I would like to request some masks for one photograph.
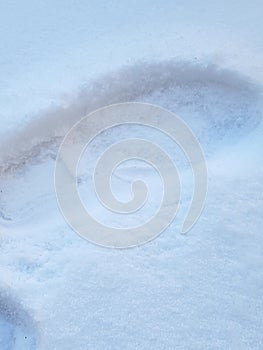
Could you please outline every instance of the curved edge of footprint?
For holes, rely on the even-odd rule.
[[[32,315],[31,311],[25,309],[20,301],[14,296],[9,287],[0,285],[0,350],[33,350],[37,349],[37,345],[39,341],[39,338],[37,328],[37,324]]]

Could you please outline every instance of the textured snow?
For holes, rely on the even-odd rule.
[[[30,1],[1,3],[0,106],[1,135],[0,166],[1,175],[0,186],[0,350],[135,349],[263,349],[263,343],[263,273],[262,269],[263,183],[262,64],[263,54],[261,21],[263,8],[261,1],[202,2],[191,0],[185,5],[183,1],[161,3],[157,1],[118,1],[104,2],[68,1],[66,5],[57,0],[34,3]],[[58,208],[55,196],[53,178],[56,151],[62,136],[73,123],[90,110],[106,104],[127,100],[150,102],[170,109],[183,118],[196,134],[205,152],[209,174],[209,190],[205,209],[199,221],[187,235],[180,235],[179,230],[190,201],[193,186],[190,168],[183,155],[164,135],[144,129],[123,127],[101,135],[87,149],[79,168],[80,191],[87,207],[103,220],[118,224],[119,219],[108,214],[88,200],[93,197],[88,176],[98,156],[108,144],[135,134],[157,141],[169,153],[178,166],[181,176],[183,192],[181,209],[174,223],[157,239],[143,246],[126,250],[111,250],[95,246],[82,239],[67,226]],[[112,188],[118,198],[129,199],[129,184],[134,175],[143,171],[154,201],[134,221],[142,220],[156,209],[160,195],[155,189],[159,179],[154,172],[139,164],[130,163],[117,171]]]

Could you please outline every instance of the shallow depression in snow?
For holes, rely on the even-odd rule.
[[[222,145],[230,142],[232,143],[252,130],[259,124],[262,116],[262,88],[237,72],[220,68],[216,65],[173,61],[166,61],[157,63],[142,63],[126,67],[103,77],[81,89],[78,96],[71,96],[68,106],[42,112],[39,116],[35,116],[21,128],[2,136],[2,147],[0,151],[0,172],[20,165],[24,166],[28,160],[37,157],[43,148],[55,156],[57,148],[53,144],[57,144],[74,123],[95,109],[116,103],[136,101],[152,103],[168,109],[174,112],[185,121],[193,131],[201,143],[206,155],[209,155]]]
[[[10,294],[5,291],[0,292],[0,350],[34,350],[36,347],[36,339],[35,328],[32,320],[28,313],[24,310],[20,304],[14,300]]]
[[[0,277],[8,284],[12,281],[15,292],[39,317],[43,342],[39,348],[45,350],[78,348],[107,349],[126,348],[150,349],[177,348],[214,349],[251,347],[255,341],[260,341],[259,325],[261,318],[257,310],[262,310],[257,277],[243,273],[243,266],[250,266],[260,254],[261,240],[259,211],[262,205],[260,197],[260,172],[252,180],[248,171],[247,179],[238,179],[249,168],[245,160],[237,174],[229,170],[236,165],[240,151],[253,161],[250,137],[255,142],[254,149],[260,141],[260,132],[256,133],[262,117],[262,95],[259,87],[237,73],[223,70],[216,66],[169,62],[141,64],[125,68],[84,88],[69,106],[43,113],[40,117],[5,138],[5,152],[0,152],[1,190],[1,220],[3,225],[1,269],[8,272]],[[187,122],[199,139],[207,157],[208,166],[212,169],[211,187],[206,210],[198,223],[187,237],[178,236],[174,225],[159,238],[146,246],[123,252],[105,250],[91,245],[81,239],[67,227],[56,206],[53,182],[54,161],[59,143],[71,125],[92,110],[114,102],[137,101],[154,103],[172,110]],[[30,320],[11,298],[2,297],[0,312],[2,333],[0,343],[10,344],[10,349],[16,349],[15,340],[21,349],[28,344],[34,349],[35,333]],[[124,128],[100,136],[91,147],[91,158],[95,158],[103,149],[110,135],[110,142],[130,135],[131,129]],[[168,153],[173,153],[174,145],[160,135],[142,130],[142,136],[159,142]],[[259,264],[253,267],[253,273],[260,275]],[[220,178],[223,167],[228,176]],[[249,299],[250,309],[243,313]],[[155,186],[153,179],[147,172],[148,179]],[[188,203],[190,190],[184,195]],[[20,324],[21,319],[30,321]],[[242,333],[243,339],[237,338]]]

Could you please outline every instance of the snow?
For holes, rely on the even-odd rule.
[[[0,172],[0,225],[0,350],[46,349],[144,349],[263,349],[262,252],[263,198],[262,81],[262,1],[203,2],[191,0],[186,4],[182,1],[161,3],[157,1],[110,1],[67,1],[67,6],[58,0],[34,3],[29,1],[1,3],[1,49],[0,113],[1,129]],[[67,226],[57,206],[54,188],[54,167],[57,148],[62,136],[74,122],[93,108],[127,100],[155,103],[175,112],[186,121],[195,133],[205,152],[209,174],[209,190],[205,209],[198,222],[187,235],[180,235],[180,228],[191,198],[193,186],[190,168],[179,149],[161,133],[143,129],[123,127],[101,135],[87,148],[79,167],[80,191],[86,206],[102,220],[117,224],[119,219],[88,200],[92,197],[89,176],[99,154],[110,144],[135,134],[156,142],[167,151],[178,167],[182,183],[182,202],[178,215],[172,225],[155,240],[143,246],[125,250],[113,250],[95,246],[81,238]],[[117,198],[129,199],[130,180],[142,172],[149,187],[151,203],[133,219],[136,223],[155,211],[161,197],[155,186],[160,180],[154,172],[139,163],[128,163],[117,171],[113,180],[113,191]]]

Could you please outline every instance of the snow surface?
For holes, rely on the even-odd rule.
[[[262,261],[263,157],[262,88],[263,78],[262,1],[229,1],[224,3],[217,1],[167,1],[163,4],[159,1],[65,1],[50,1],[1,2],[0,104],[1,136],[0,163],[0,225],[0,350],[44,349],[48,350],[89,349],[263,349],[263,280]],[[135,134],[158,142],[171,156],[179,168],[183,192],[180,212],[173,224],[157,239],[143,246],[126,250],[111,250],[95,246],[82,239],[67,226],[57,206],[53,181],[55,158],[60,139],[74,122],[96,107],[129,100],[150,102],[170,109],[183,118],[196,134],[205,152],[209,174],[209,190],[205,209],[197,224],[187,235],[180,235],[179,230],[190,201],[193,187],[190,168],[179,149],[160,133],[146,129],[122,127],[100,135],[88,148],[80,164],[79,175],[79,189],[86,205],[94,215],[114,225],[121,224],[120,218],[104,211],[94,200],[89,177],[98,155],[111,143]],[[114,193],[121,199],[129,198],[129,182],[141,172],[150,188],[152,202],[128,223],[142,221],[158,207],[160,196],[155,184],[160,180],[156,173],[140,164],[128,163],[117,171],[113,184]]]

